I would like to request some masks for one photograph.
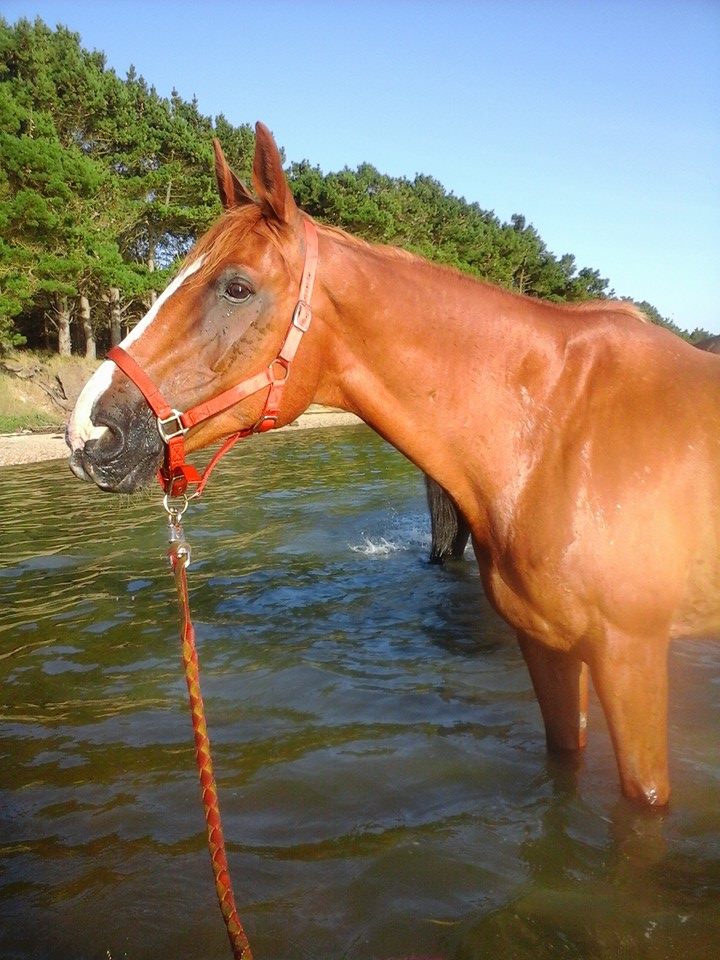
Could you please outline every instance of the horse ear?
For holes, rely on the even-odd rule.
[[[226,160],[218,138],[213,138],[213,145],[215,160],[215,169],[218,189],[222,204],[226,210],[249,203],[255,203],[254,199],[245,186],[230,168]]]
[[[253,184],[266,214],[283,223],[290,224],[297,214],[297,207],[284,175],[279,151],[270,131],[264,124],[257,122],[256,127],[256,142],[253,169]]]

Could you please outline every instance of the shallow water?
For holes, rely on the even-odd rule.
[[[672,655],[672,808],[666,816],[640,814],[621,800],[605,726],[593,703],[590,746],[581,770],[573,771],[546,758],[538,710],[514,638],[482,598],[472,558],[443,570],[425,564],[429,535],[421,476],[398,455],[363,428],[350,427],[263,438],[236,450],[217,471],[204,501],[190,508],[185,529],[195,553],[190,578],[206,707],[236,896],[257,960],[429,956],[460,960],[519,958],[708,958],[720,956],[720,758],[718,754],[720,647],[705,642],[677,645]],[[134,501],[107,496],[73,479],[62,462],[0,469],[0,956],[5,960],[140,960],[229,957],[207,857],[178,644],[172,583],[164,561],[165,527],[156,497]]]

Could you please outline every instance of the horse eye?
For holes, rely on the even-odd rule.
[[[231,280],[225,285],[224,296],[228,299],[234,302],[243,302],[249,299],[254,292],[248,283],[238,280]]]

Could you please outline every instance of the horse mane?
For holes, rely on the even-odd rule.
[[[556,304],[570,311],[579,313],[590,312],[600,310],[631,318],[645,324],[650,324],[651,322],[645,313],[632,302],[614,299],[595,299],[573,303]]]
[[[352,234],[341,228],[316,222],[319,231],[348,246],[382,255],[388,258],[444,272],[463,282],[484,286],[510,297],[535,305],[543,303],[565,313],[581,314],[603,312],[649,324],[649,319],[641,310],[629,301],[608,299],[595,299],[572,303],[547,301],[511,290],[464,272],[451,265],[438,263],[396,246],[371,242]],[[192,285],[205,283],[220,262],[231,259],[234,252],[248,233],[258,231],[261,227],[263,233],[278,250],[287,266],[287,260],[280,237],[271,220],[267,219],[258,205],[248,204],[227,211],[197,242],[184,260],[183,267],[203,256],[203,264],[190,280]]]
[[[380,252],[392,258],[423,263],[433,263],[425,258],[399,247],[391,245],[371,242],[347,232],[341,228],[325,224],[318,224],[320,230],[349,245]]]
[[[390,258],[412,262],[426,266],[431,269],[443,271],[462,281],[487,287],[501,292],[511,297],[534,304],[543,303],[565,312],[582,314],[596,312],[611,313],[619,317],[625,317],[647,324],[651,322],[642,310],[629,301],[597,298],[579,302],[563,302],[549,301],[519,293],[463,271],[451,265],[438,263],[422,256],[392,245],[369,242],[337,227],[324,224],[317,224],[322,231],[349,245],[372,251],[376,251]]]

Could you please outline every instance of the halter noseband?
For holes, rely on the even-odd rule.
[[[304,219],[305,258],[298,300],[293,312],[291,323],[277,356],[264,371],[244,380],[213,398],[182,412],[170,406],[152,380],[132,357],[120,346],[113,347],[107,355],[137,386],[156,416],[158,430],[165,445],[164,463],[158,475],[160,483],[168,497],[182,496],[192,483],[198,486],[193,496],[199,496],[217,462],[239,440],[256,433],[266,432],[276,426],[284,387],[289,377],[290,367],[303,335],[308,329],[312,318],[311,301],[318,260],[318,243],[316,227],[310,219]],[[193,426],[226,410],[266,387],[270,387],[261,416],[253,426],[239,431],[226,439],[201,475],[186,459],[184,436]]]

